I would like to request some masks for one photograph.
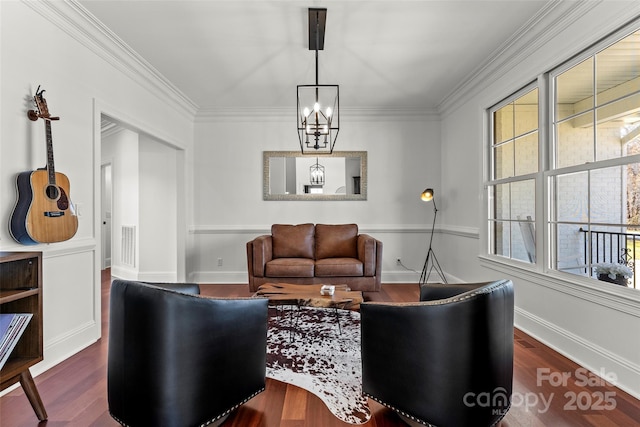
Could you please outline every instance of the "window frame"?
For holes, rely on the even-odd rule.
[[[557,168],[557,138],[555,114],[557,91],[555,85],[557,76],[585,60],[596,55],[630,35],[640,30],[640,19],[636,19],[597,41],[580,52],[537,76],[535,80],[524,85],[500,101],[485,109],[486,136],[484,170],[484,237],[482,258],[503,265],[544,274],[550,274],[574,282],[587,283],[592,280],[589,276],[582,276],[556,269],[556,256],[557,236],[553,228],[559,222],[551,220],[556,218],[552,211],[557,208],[552,199],[554,192],[552,187],[555,177],[574,172],[593,171],[608,167],[625,165],[640,162],[640,154],[613,158]],[[494,149],[494,113],[503,107],[536,87],[538,92],[538,172],[525,175],[494,179],[495,168]],[[495,229],[495,209],[491,189],[494,185],[521,181],[527,179],[535,179],[535,217],[534,222],[536,243],[535,247],[536,257],[535,262],[527,262],[494,253]],[[595,115],[599,106],[594,103],[593,110]],[[597,80],[597,75],[593,73],[594,85]],[[609,104],[617,101],[617,99],[603,104]],[[640,91],[625,95],[631,96]]]
[[[542,136],[543,129],[541,127],[543,121],[541,109],[541,103],[544,98],[540,83],[540,78],[538,78],[487,109],[488,135],[487,154],[488,162],[484,185],[486,202],[485,217],[485,225],[487,233],[487,241],[485,247],[487,255],[508,263],[514,263],[532,268],[537,265],[542,255],[539,244],[535,244],[535,262],[530,262],[512,257],[512,232],[510,232],[510,256],[495,254],[495,224],[500,221],[516,225],[519,221],[510,218],[499,220],[495,215],[494,196],[490,190],[501,184],[509,184],[533,180],[535,188],[534,193],[535,217],[533,221],[535,228],[535,242],[540,242],[542,237],[538,223],[543,211],[541,207],[539,197],[542,180],[541,167],[543,163],[541,154]],[[537,171],[520,175],[515,175],[515,164],[512,176],[495,179],[495,168],[494,143],[495,132],[494,113],[535,89],[538,89],[538,121],[536,131],[538,135],[537,143],[538,155],[538,164]],[[515,133],[513,138],[514,144],[517,139]]]

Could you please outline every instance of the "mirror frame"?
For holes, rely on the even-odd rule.
[[[360,162],[361,179],[360,186],[361,194],[277,194],[273,195],[269,193],[270,183],[270,163],[269,159],[275,157],[310,157],[310,154],[303,154],[299,151],[263,151],[263,200],[278,201],[360,201],[367,200],[367,151],[335,151],[331,154],[325,153],[312,156],[321,158],[332,157],[359,158]]]

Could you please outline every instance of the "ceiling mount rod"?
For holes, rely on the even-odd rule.
[[[308,27],[309,34],[309,50],[324,50],[324,43],[326,23],[326,18],[327,8],[308,8],[309,28]]]
[[[315,67],[316,85],[318,85],[318,51],[324,49],[324,41],[326,25],[326,16],[327,8],[309,8],[308,11],[309,24],[308,28],[309,34],[309,50],[315,50]]]

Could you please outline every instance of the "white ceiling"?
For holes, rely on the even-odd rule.
[[[295,108],[296,84],[313,84],[315,80],[315,55],[308,48],[308,7],[324,7],[328,8],[324,51],[319,52],[319,84],[340,84],[341,108],[435,109],[460,85],[516,34],[547,4],[547,0],[446,0],[404,1],[398,0],[370,1],[234,0],[152,1],[82,0],[78,2],[182,92],[202,110]]]

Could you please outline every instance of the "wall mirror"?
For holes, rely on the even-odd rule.
[[[331,154],[303,155],[298,151],[263,151],[263,200],[367,200],[367,151],[335,151]]]

